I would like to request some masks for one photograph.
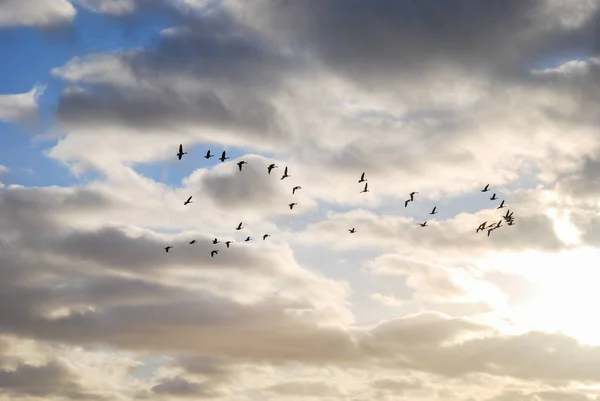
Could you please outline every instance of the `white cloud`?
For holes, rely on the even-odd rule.
[[[16,94],[0,95],[0,120],[12,122],[13,121],[19,121],[30,120],[36,116],[38,108],[38,100],[44,91],[44,86],[36,86],[28,92],[20,94]]]
[[[4,0],[0,2],[0,27],[5,27],[22,25],[42,27],[46,27],[63,24],[72,21],[76,14],[76,10],[69,0],[46,0],[42,1],[36,0]]]

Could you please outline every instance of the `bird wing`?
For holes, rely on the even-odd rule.
[[[183,152],[182,145],[181,143],[179,146],[179,152],[182,153]]]

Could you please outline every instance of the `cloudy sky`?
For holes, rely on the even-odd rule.
[[[597,323],[600,277],[600,1],[589,0],[0,0],[0,347],[0,400],[235,400],[335,400],[579,401],[600,399],[600,327]],[[476,234],[478,224],[498,221],[509,208],[516,224]],[[207,149],[218,156],[225,149],[230,160],[204,159]],[[180,160],[175,156],[180,142],[188,153]],[[411,191],[419,192],[407,208],[403,205]],[[369,193],[357,181],[365,171]],[[279,179],[287,165],[290,178]],[[247,161],[240,173],[235,162]]]

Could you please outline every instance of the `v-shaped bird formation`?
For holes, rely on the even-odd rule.
[[[486,231],[489,238],[491,232],[502,227],[511,226],[515,224],[515,220],[512,212],[509,209],[505,214],[500,216],[499,220],[488,225],[488,221],[485,221],[478,226],[474,233]],[[366,193],[370,191],[368,185],[367,178],[365,178],[366,172],[362,172],[358,182],[360,184],[364,183],[364,187],[359,193]],[[415,196],[420,192],[413,191],[408,194],[409,198],[405,200],[404,205],[406,209],[410,203],[415,201]],[[177,155],[179,161],[188,153],[183,151],[183,144],[180,144]],[[239,172],[243,172],[243,165],[248,164],[247,161],[241,160],[236,163],[238,167]],[[286,165],[280,180],[291,177],[288,171],[288,167]],[[268,175],[271,175],[273,169],[279,168],[273,163],[266,167]],[[218,160],[224,162],[229,159],[224,150]],[[209,149],[203,157],[208,160],[215,156]],[[297,185],[292,188],[292,196],[303,187]],[[296,202],[292,202],[288,204],[290,211],[299,204]],[[244,230],[243,221],[234,229],[237,231]],[[193,196],[190,196],[184,201],[184,205],[191,204]],[[480,191],[483,193],[490,191],[490,184],[488,184]],[[437,206],[434,206],[429,215],[434,215],[438,213]],[[219,249],[215,249],[210,252],[212,258],[219,253]],[[422,227],[427,227],[428,219],[420,223],[416,223]],[[497,209],[501,209],[505,208],[505,200],[502,200]],[[347,230],[351,235],[358,231],[353,227]],[[495,201],[499,198],[493,193],[489,200]],[[213,246],[221,243],[216,237],[212,242]],[[164,248],[167,253],[173,248],[173,245],[169,245]],[[226,248],[229,248],[233,241],[229,240],[225,242]],[[270,236],[270,234],[262,234],[263,242]],[[244,242],[248,242],[252,241],[251,236],[247,236]],[[192,245],[198,242],[194,239],[187,244]],[[506,225],[501,224],[506,221]]]

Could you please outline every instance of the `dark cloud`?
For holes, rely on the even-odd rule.
[[[338,397],[344,394],[336,386],[320,381],[297,380],[299,381],[282,382],[269,387],[264,390],[274,393],[280,396],[311,397]]]
[[[0,392],[11,397],[18,397],[31,396],[43,398],[53,396],[60,396],[70,400],[77,400],[81,399],[94,400],[101,400],[105,398],[91,393],[87,393],[84,389],[77,381],[71,372],[63,365],[55,361],[52,361],[44,365],[38,366],[23,364],[16,365],[16,368],[8,370],[4,369],[0,370]]]
[[[220,396],[222,393],[209,388],[202,383],[197,383],[188,381],[182,378],[174,378],[172,379],[165,379],[159,384],[152,387],[152,391],[157,394],[180,397],[213,398]]]
[[[294,4],[279,0],[258,2],[262,6],[253,16],[262,22],[268,31],[287,39],[296,46],[306,49],[336,71],[357,80],[359,84],[384,83],[391,78],[403,77],[405,73],[423,73],[440,67],[454,69],[461,72],[484,72],[496,74],[522,74],[532,63],[564,51],[581,49],[582,37],[591,33],[587,25],[577,30],[562,29],[556,24],[550,30],[545,26],[550,20],[544,13],[547,3],[542,0],[513,0],[499,1],[455,0],[442,2],[434,0],[415,1],[403,0],[381,0],[366,2],[358,0],[311,0]]]
[[[238,25],[227,14],[217,11],[181,19],[182,25],[163,35],[155,45],[141,51],[108,55],[125,69],[131,72],[134,82],[124,86],[117,84],[112,75],[120,71],[110,71],[102,79],[92,82],[88,91],[74,90],[63,92],[58,107],[58,115],[63,124],[70,128],[85,127],[91,124],[105,127],[124,126],[143,132],[173,130],[183,127],[208,130],[222,130],[221,138],[237,138],[231,131],[243,136],[250,142],[254,139],[267,138],[272,141],[280,141],[287,135],[284,120],[270,96],[279,89],[283,78],[293,67],[289,59],[256,32]],[[81,64],[75,60],[58,71],[59,75],[68,79],[86,81],[86,74],[80,75]],[[100,60],[93,57],[82,62],[92,64]],[[211,140],[211,134],[200,134],[207,140]]]

